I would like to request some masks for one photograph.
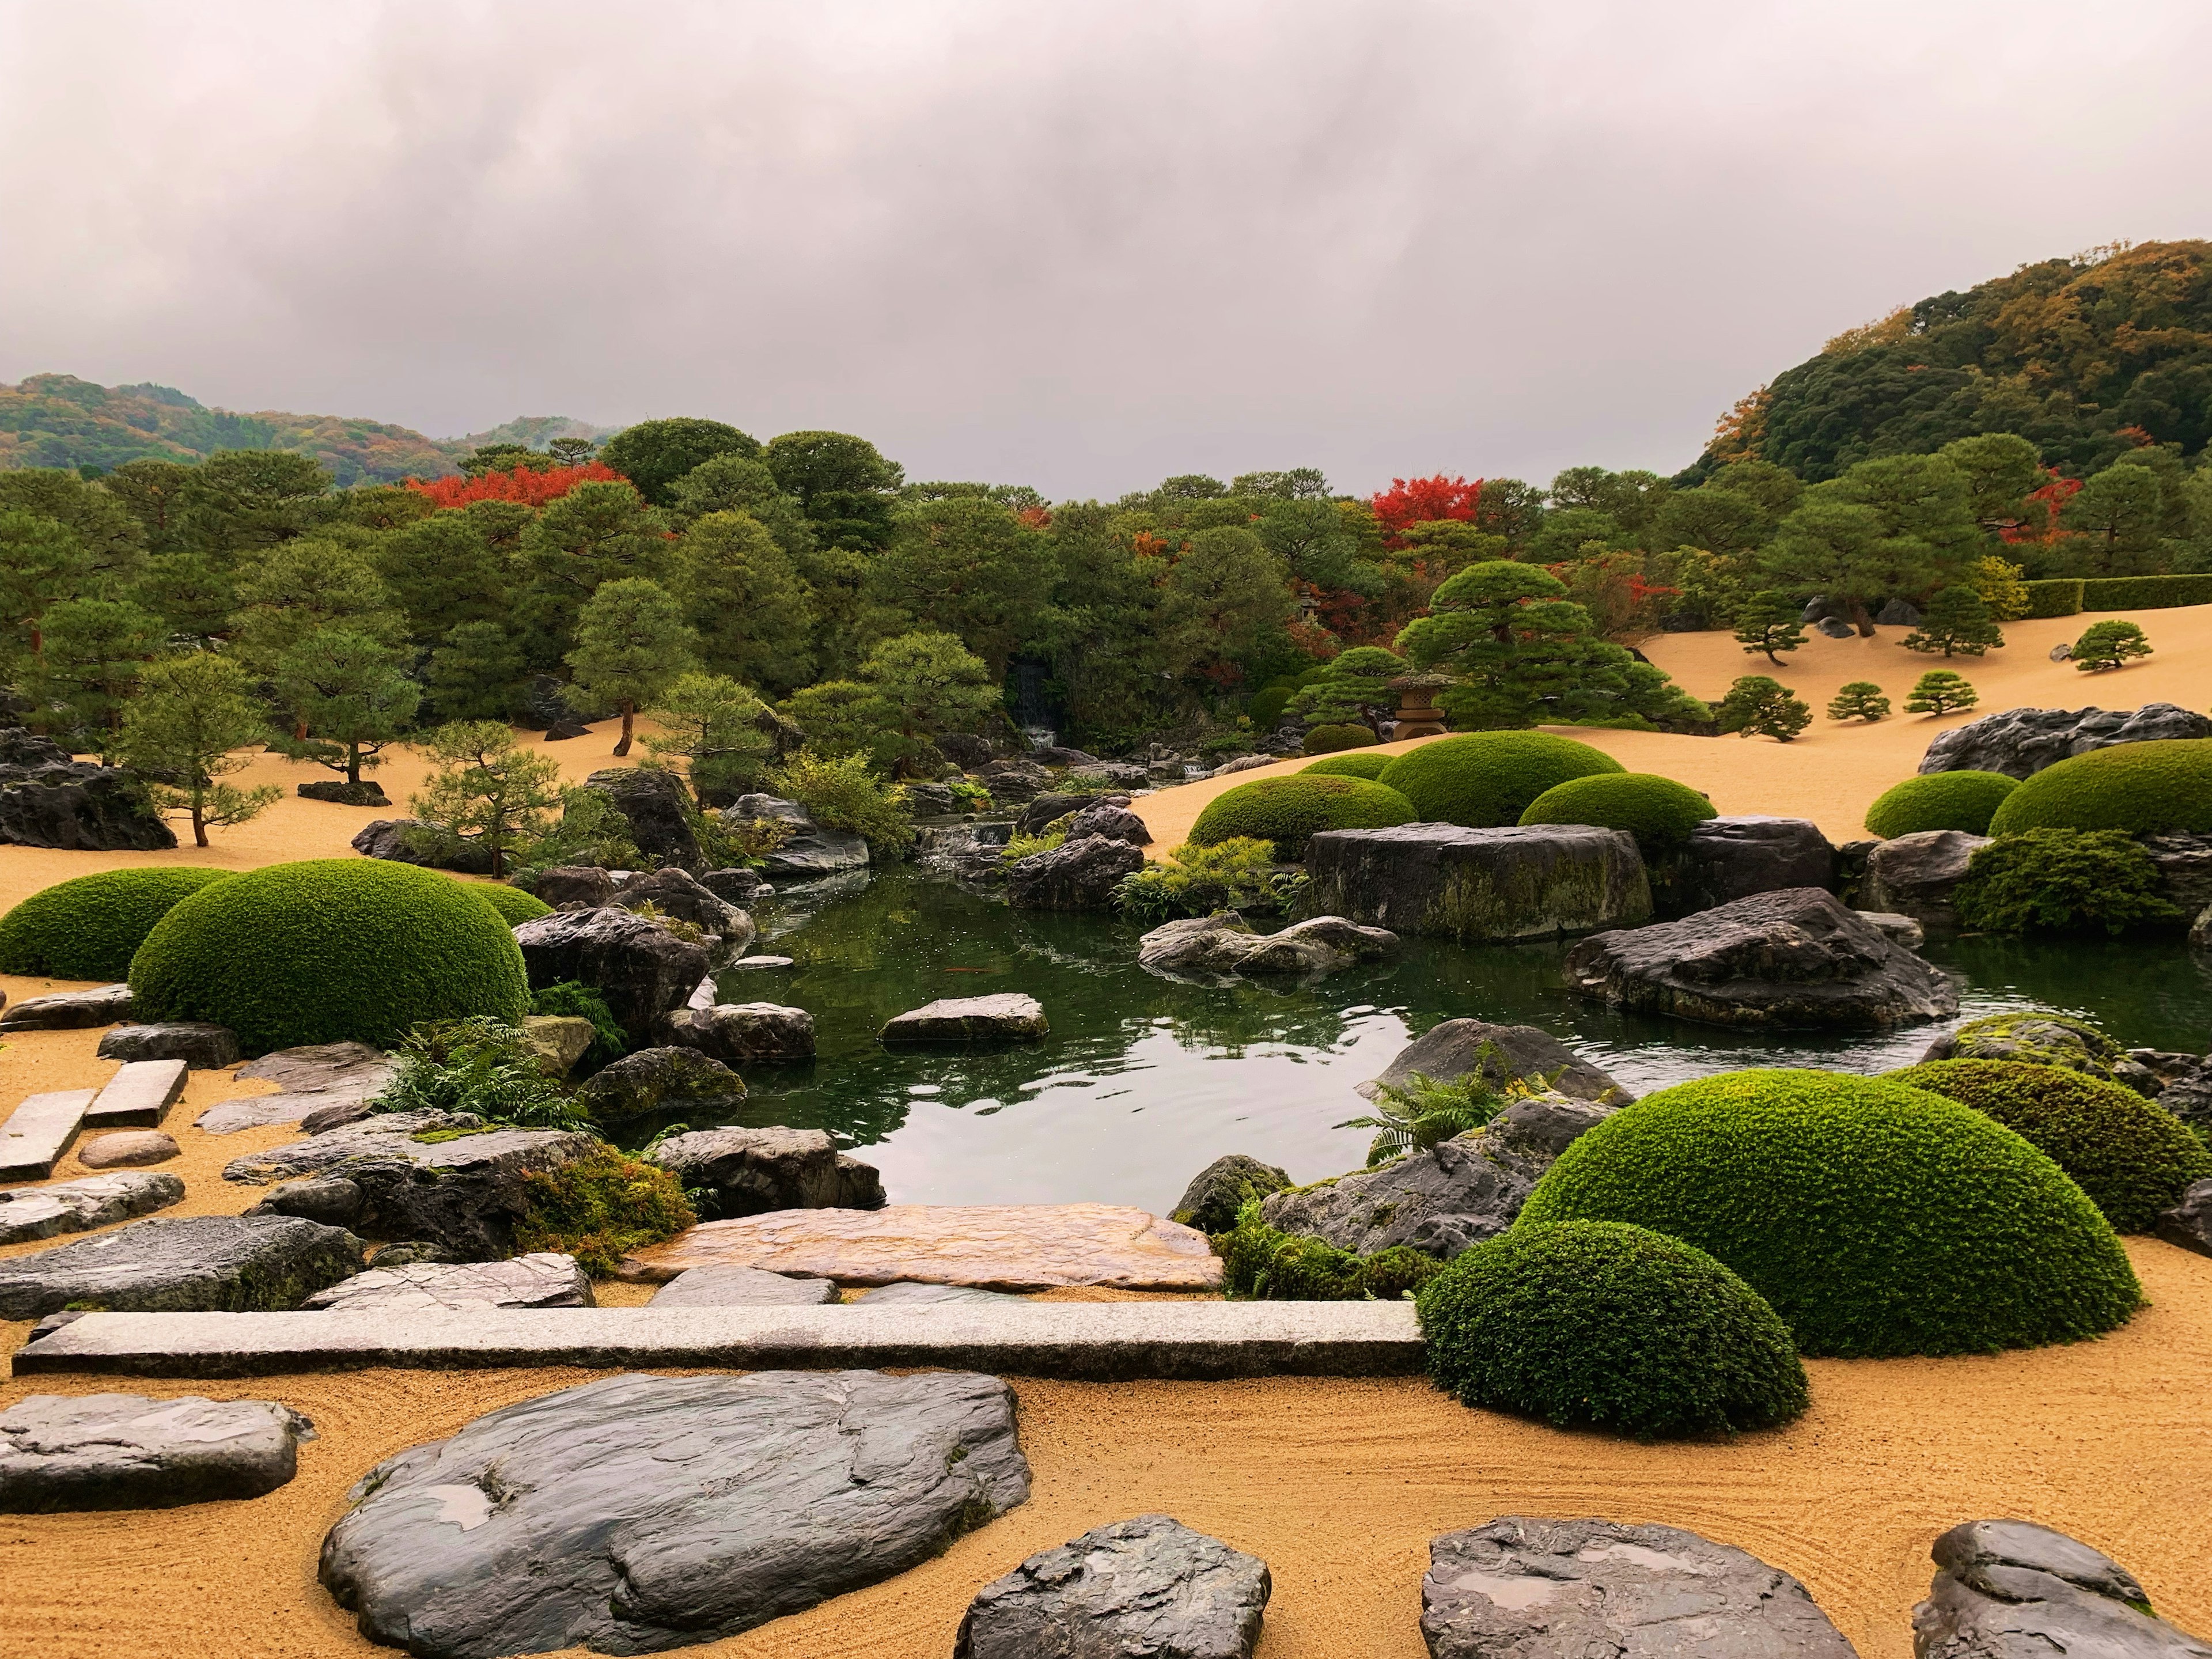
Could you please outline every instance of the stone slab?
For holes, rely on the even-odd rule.
[[[228,1134],[250,1127],[302,1121],[308,1115],[325,1108],[357,1103],[379,1093],[391,1077],[394,1064],[391,1056],[363,1043],[348,1042],[302,1047],[270,1053],[240,1068],[237,1077],[279,1083],[280,1093],[222,1102],[196,1119],[195,1127],[212,1134]]]
[[[76,1139],[97,1092],[91,1089],[39,1093],[25,1099],[0,1127],[0,1181],[46,1179]]]
[[[1133,1208],[1098,1204],[993,1206],[898,1206],[873,1210],[825,1209],[788,1210],[707,1224],[625,1258],[617,1277],[656,1283],[699,1266],[743,1266],[865,1286],[908,1280],[1018,1291],[1086,1285],[1133,1290],[1199,1291],[1218,1289],[1223,1268],[1203,1233]]]
[[[86,1132],[159,1127],[184,1091],[188,1073],[186,1060],[174,1058],[125,1062],[101,1090],[84,1115],[82,1127]]]
[[[75,1397],[33,1395],[0,1409],[0,1514],[162,1508],[212,1500],[250,1498],[264,1495],[294,1479],[298,1442],[316,1437],[309,1419],[278,1402],[258,1401],[218,1401],[191,1396],[160,1401],[127,1394]]]
[[[185,1183],[173,1174],[131,1171],[0,1192],[0,1244],[13,1244],[114,1224],[181,1202],[185,1194]]]
[[[1425,1362],[1413,1304],[1160,1301],[868,1308],[862,1304],[793,1307],[663,1307],[540,1310],[486,1308],[417,1313],[394,1319],[340,1319],[321,1312],[87,1314],[16,1352],[15,1372],[216,1378],[374,1369],[450,1370],[568,1365],[605,1370],[678,1366],[743,1370],[940,1368],[1086,1381],[1216,1380],[1267,1376],[1389,1376],[1419,1374]]]
[[[17,1002],[0,1014],[0,1033],[21,1030],[90,1029],[131,1019],[132,1010],[131,994],[128,984],[114,984],[84,991],[60,993]]]
[[[301,1303],[301,1310],[397,1316],[428,1310],[478,1307],[568,1308],[594,1305],[589,1282],[574,1258],[562,1253],[532,1253],[505,1261],[479,1263],[415,1262],[392,1267],[374,1267],[316,1292]]]
[[[1049,1029],[1042,1008],[1035,998],[1021,993],[1005,993],[975,997],[940,999],[893,1017],[882,1028],[878,1039],[887,1045],[1026,1041],[1044,1037]]]
[[[830,1304],[839,1300],[836,1287],[827,1279],[790,1278],[752,1267],[701,1267],[682,1274],[657,1289],[649,1305],[660,1308],[678,1307],[785,1306]]]

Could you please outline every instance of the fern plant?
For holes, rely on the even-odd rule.
[[[1440,1082],[1420,1073],[1413,1073],[1407,1086],[1379,1085],[1375,1113],[1347,1120],[1333,1127],[1376,1129],[1366,1163],[1370,1169],[1411,1152],[1430,1150],[1442,1142],[1490,1123],[1510,1102],[1510,1096],[1491,1088],[1480,1066],[1453,1082]]]
[[[421,1111],[471,1114],[493,1123],[526,1128],[588,1129],[588,1118],[542,1070],[519,1029],[494,1018],[477,1017],[459,1020],[430,1022],[414,1027],[402,1046],[392,1079],[370,1105],[377,1112]]]

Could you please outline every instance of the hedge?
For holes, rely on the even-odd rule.
[[[502,883],[464,883],[465,889],[488,902],[510,927],[551,913],[553,908],[530,893]]]
[[[1539,796],[1559,784],[1593,774],[1625,772],[1620,763],[1591,745],[1547,732],[1514,731],[1462,734],[1431,740],[1398,757],[1378,781],[1405,796],[1423,820],[1485,828],[1518,824],[1522,815]]]
[[[2025,618],[2032,619],[2069,616],[2080,613],[2083,608],[2084,580],[2077,577],[2031,580],[2021,584],[2026,596]]]
[[[1301,775],[1340,775],[1375,781],[1396,757],[1391,755],[1346,752],[1326,757],[1301,769]]]
[[[2094,612],[2171,608],[2212,604],[2212,574],[2171,574],[2114,578],[2087,579],[2082,583],[2081,610]]]
[[[249,1055],[295,1046],[350,1040],[392,1048],[420,1022],[484,1015],[519,1024],[530,1005],[523,960],[512,931],[492,906],[446,875],[388,861],[353,859],[290,863],[234,875],[180,901],[151,931],[130,967],[136,1017],[147,1021],[208,1021],[231,1028]]]
[[[1874,835],[1886,840],[1923,831],[1950,830],[1978,836],[1987,835],[1991,817],[2003,800],[2018,787],[2018,781],[2002,774],[1969,769],[1915,775],[1894,786],[1880,796],[1866,812],[1863,824]]]
[[[1752,1070],[1700,1079],[1645,1097],[1577,1138],[1537,1183],[1518,1224],[1586,1219],[1623,1221],[1659,1231],[1706,1251],[1741,1275],[1781,1316],[1804,1353],[1851,1357],[1992,1352],[2094,1336],[2124,1323],[2142,1303],[2140,1286],[2112,1228],[2080,1188],[2021,1136],[1955,1101],[1892,1080],[1802,1070]]]
[[[1226,791],[1206,805],[1189,832],[1189,842],[1204,848],[1234,837],[1249,836],[1273,842],[1278,858],[1290,862],[1304,860],[1311,835],[1326,830],[1386,827],[1415,822],[1420,816],[1402,795],[1378,782],[1352,777],[1304,773],[1256,781]]]
[[[2160,874],[2142,842],[2124,831],[2039,829],[1998,836],[1971,854],[1965,878],[1952,891],[1958,918],[1970,930],[1996,933],[2104,933],[2114,937],[2137,928],[2186,925],[2191,915],[2164,897]]]
[[[1717,817],[1711,800],[1689,787],[1662,776],[1621,772],[1594,774],[1553,787],[1532,802],[1517,821],[1522,824],[1587,824],[1630,832],[1647,859],[1680,848],[1697,824]]]
[[[1303,742],[1304,752],[1310,755],[1322,755],[1376,745],[1380,740],[1364,726],[1350,723],[1334,723],[1316,726],[1308,730]]]
[[[1592,1426],[1650,1438],[1760,1429],[1796,1418],[1808,1404],[1807,1379],[1788,1328],[1754,1289],[1705,1251],[1638,1225],[1587,1220],[1517,1226],[1462,1254],[1418,1292],[1417,1303],[1431,1378],[1463,1404],[1527,1413],[1563,1427]]]
[[[119,981],[127,975],[132,957],[152,928],[179,901],[230,872],[196,866],[153,866],[108,871],[66,880],[31,895],[0,917],[0,972],[75,981]]]
[[[2172,830],[2200,832],[2212,830],[2212,739],[2167,739],[2118,744],[2069,757],[2036,772],[2008,795],[1991,818],[1990,834],[2002,836],[2037,829],[2117,830],[2136,835]]]

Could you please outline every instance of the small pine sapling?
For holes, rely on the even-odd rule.
[[[1828,718],[1837,720],[1857,719],[1871,723],[1887,717],[1891,711],[1891,702],[1874,682],[1855,681],[1844,684],[1827,707]]]
[[[1919,626],[1901,642],[1907,648],[1920,653],[1980,656],[1992,647],[2002,647],[2004,637],[1979,593],[1970,586],[1954,586],[1944,587],[1935,596]]]
[[[1765,734],[1784,743],[1791,741],[1809,725],[1813,717],[1809,707],[1778,681],[1765,676],[1744,676],[1735,681],[1718,710],[1719,730],[1746,737]]]
[[[2092,672],[2119,669],[2130,659],[2149,656],[2153,649],[2141,627],[2129,621],[2110,620],[2093,623],[2071,647],[2071,657],[2077,670]]]
[[[1780,665],[1780,653],[1798,650],[1806,642],[1798,610],[1778,592],[1769,591],[1757,593],[1738,611],[1735,637],[1748,653],[1765,653],[1771,663]]]
[[[1925,714],[1939,716],[1975,707],[1978,694],[1965,678],[1952,670],[1934,670],[1923,674],[1913,687],[1905,705],[1906,712]]]

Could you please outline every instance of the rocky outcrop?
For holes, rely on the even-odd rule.
[[[280,1086],[276,1094],[240,1097],[219,1103],[202,1114],[194,1125],[206,1133],[224,1134],[271,1123],[303,1123],[313,1114],[349,1109],[362,1112],[390,1081],[395,1066],[391,1056],[369,1045],[349,1041],[279,1050],[259,1057],[237,1071],[239,1079],[272,1081]]]
[[[1261,935],[1233,911],[1169,922],[1141,937],[1137,961],[1144,969],[1169,977],[1289,975],[1317,975],[1395,955],[1401,945],[1398,937],[1387,930],[1362,927],[1335,916],[1315,917],[1271,934]]]
[[[474,875],[490,875],[492,861],[489,851],[474,842],[461,841],[426,821],[408,817],[372,820],[352,837],[349,844],[364,857]]]
[[[191,1504],[257,1498],[286,1485],[296,1474],[296,1445],[316,1437],[310,1420],[280,1403],[253,1400],[216,1401],[196,1395],[155,1400],[133,1395],[97,1393],[74,1396],[33,1395],[0,1409],[0,1512],[19,1514],[167,1508]]]
[[[2128,742],[2212,737],[2212,719],[2169,703],[2152,703],[2133,711],[2107,711],[2094,708],[2075,710],[2017,708],[1990,714],[1935,737],[1917,769],[1920,775],[1966,769],[1996,772],[2022,780],[2062,759]]]
[[[313,1294],[301,1304],[302,1310],[356,1314],[399,1315],[477,1307],[564,1308],[595,1305],[589,1282],[573,1256],[544,1251],[498,1261],[450,1264],[422,1262],[390,1267],[378,1266]]]
[[[587,1648],[604,1652],[646,1653],[729,1637],[918,1565],[1028,1497],[1030,1473],[1018,1446],[1013,1394],[1001,1381],[969,1373],[769,1372],[745,1376],[615,1376],[507,1407],[381,1463],[356,1485],[321,1548],[320,1579],[368,1638],[433,1659]]]
[[[1050,787],[1052,775],[1043,767],[1028,760],[1011,757],[992,761],[977,770],[976,778],[988,789],[994,801],[1002,806],[1024,805]]]
[[[816,1052],[815,1021],[805,1010],[766,1002],[738,1004],[714,1003],[704,1008],[685,1007],[665,1017],[662,1030],[667,1042],[699,1051],[732,1066],[756,1061],[787,1063],[811,1059]]]
[[[978,997],[941,999],[891,1018],[881,1030],[878,1039],[887,1045],[1034,1040],[1047,1036],[1048,1026],[1041,1004],[1025,994],[1008,993]]]
[[[161,818],[142,778],[131,771],[75,761],[61,746],[19,728],[0,729],[0,843],[73,851],[158,850],[176,847],[176,836]]]
[[[1007,902],[1015,908],[1065,911],[1102,911],[1111,908],[1115,889],[1122,878],[1143,868],[1146,861],[1143,851],[1130,843],[1098,835],[1067,839],[1060,846],[1020,859],[1006,867]]]
[[[100,1175],[45,1186],[0,1190],[0,1245],[13,1244],[103,1227],[163,1209],[183,1200],[185,1184],[173,1174],[155,1172]],[[171,1141],[169,1157],[176,1154]]]
[[[2212,1178],[2197,1182],[2183,1191],[2177,1204],[2158,1215],[2155,1230],[2159,1237],[2169,1243],[2202,1255],[2212,1255]],[[0,1218],[4,1218],[5,1210],[0,1210]]]
[[[772,896],[775,890],[758,871],[749,866],[733,866],[703,872],[699,878],[701,884],[730,904],[741,908],[755,901]]]
[[[1635,841],[1624,832],[1578,825],[1474,829],[1425,823],[1389,829],[1325,831],[1312,836],[1306,861],[1311,885],[1304,908],[1406,934],[1442,936],[1474,943],[1556,938],[1636,924],[1651,915],[1651,894]]]
[[[1044,833],[1048,826],[1064,817],[1069,818],[1098,803],[1098,798],[1091,794],[1051,791],[1032,797],[1014,817],[1014,830],[1020,835],[1030,837]]]
[[[721,898],[684,870],[672,866],[653,872],[633,875],[618,884],[612,902],[634,913],[649,905],[662,915],[696,927],[715,942],[708,945],[710,956],[720,959],[744,953],[757,935],[753,921],[745,911]]]
[[[333,780],[301,783],[295,787],[295,794],[301,799],[357,807],[387,808],[392,804],[380,785],[373,780],[364,780],[357,783]]]
[[[1068,774],[1069,779],[1089,784],[1103,784],[1121,790],[1144,789],[1150,785],[1150,773],[1146,766],[1127,762],[1095,760],[1071,765]]]
[[[1632,1103],[1637,1096],[1540,1028],[1524,1025],[1501,1025],[1470,1018],[1443,1021],[1399,1052],[1380,1077],[1357,1085],[1358,1093],[1373,1101],[1383,1088],[1403,1090],[1412,1085],[1417,1075],[1447,1085],[1478,1071],[1491,1089],[1503,1091],[1513,1084],[1531,1084],[1570,1098],[1619,1106]]]
[[[735,1127],[696,1131],[672,1136],[654,1146],[646,1158],[675,1173],[686,1190],[702,1190],[708,1194],[714,1218],[733,1218],[779,1210],[805,1208],[876,1210],[887,1202],[880,1176],[875,1167],[840,1152],[826,1132],[776,1127],[765,1128]]]
[[[2161,832],[2136,837],[2154,866],[2161,896],[2191,917],[2212,906],[2212,835],[2183,832]]]
[[[533,991],[573,979],[598,989],[634,1044],[651,1042],[660,1016],[683,1006],[707,972],[710,962],[705,948],[678,939],[665,928],[620,908],[612,906],[538,917],[514,928]]]
[[[1152,836],[1143,818],[1123,805],[1103,803],[1084,807],[1074,814],[1067,833],[1070,840],[1097,836],[1139,847],[1150,844]]]
[[[129,1062],[182,1059],[189,1069],[222,1069],[239,1064],[243,1054],[235,1035],[227,1027],[198,1021],[121,1025],[107,1032],[98,1045],[96,1058]]]
[[[531,889],[537,898],[556,910],[570,908],[593,908],[613,903],[617,884],[610,871],[596,866],[570,866],[549,867],[538,874]]]
[[[275,1217],[203,1216],[139,1220],[109,1234],[0,1262],[0,1320],[32,1320],[76,1305],[114,1311],[257,1311],[295,1308],[309,1294],[362,1269],[362,1243],[349,1232],[297,1218]]]
[[[682,1114],[704,1118],[727,1117],[743,1104],[746,1091],[743,1079],[719,1060],[690,1047],[665,1046],[638,1049],[618,1059],[586,1079],[575,1094],[577,1102],[598,1124],[613,1124],[655,1115]]]
[[[2051,1655],[2094,1656],[2095,1659],[2212,1659],[2212,1646],[2151,1615],[2148,1595],[2134,1577],[2109,1557],[2057,1531],[2021,1520],[1983,1520],[1960,1524],[1938,1536],[1931,1553],[1937,1567],[1928,1599],[1916,1606],[1912,1616],[1915,1659],[2034,1659]]]
[[[1946,1017],[1958,1010],[1958,989],[1947,976],[1899,945],[1824,890],[1808,888],[1756,896],[1677,921],[1600,934],[1574,946],[1565,962],[1569,986],[1616,1009],[1738,1027],[1874,1031]]]
[[[703,867],[701,850],[691,826],[692,803],[684,781],[672,772],[634,766],[603,769],[589,775],[581,787],[603,796],[627,826],[629,841],[648,859],[691,870]]]
[[[0,1033],[28,1030],[89,1029],[130,1019],[133,1009],[128,984],[118,984],[23,1000],[8,1006],[0,1018]]]
[[[350,1230],[358,1225],[366,1203],[360,1186],[343,1176],[313,1176],[281,1183],[264,1199],[245,1212],[247,1215],[287,1215]]]
[[[1972,854],[1989,843],[1990,838],[1956,830],[1945,830],[1917,832],[1881,842],[1870,850],[1857,896],[1857,903],[1868,909],[1910,916],[1924,925],[1948,929],[1958,927],[1954,890],[1966,877]]]
[[[838,1288],[830,1279],[795,1278],[747,1267],[702,1267],[685,1272],[655,1290],[649,1304],[657,1307],[710,1307],[779,1305],[821,1305],[838,1301]]]
[[[2063,1067],[2125,1086],[2148,1097],[2164,1098],[2167,1091],[2149,1067],[2087,1022],[2067,1016],[2030,1011],[1983,1016],[1935,1039],[1922,1058],[1923,1061],[1958,1058],[2008,1060]]]
[[[1170,1213],[1171,1220],[1214,1236],[1233,1230],[1243,1205],[1287,1189],[1292,1184],[1285,1170],[1243,1154],[1229,1154],[1215,1160],[1194,1177]]]
[[[818,825],[799,804],[762,793],[742,795],[723,815],[727,822],[742,823],[761,818],[781,818],[794,826],[790,837],[764,858],[761,874],[771,880],[786,883],[805,883],[868,868],[871,855],[866,839],[856,834]]]
[[[1802,887],[1833,888],[1836,851],[1815,823],[1805,819],[1761,815],[1714,817],[1696,824],[1680,848],[1653,870],[1652,878],[1659,914],[1672,917],[1686,915],[1758,894]]]

